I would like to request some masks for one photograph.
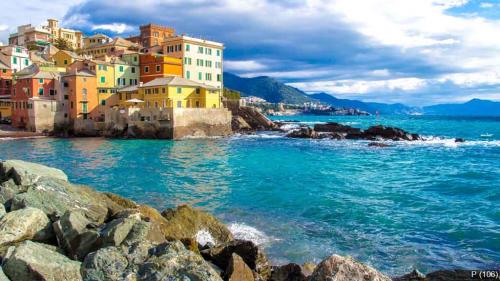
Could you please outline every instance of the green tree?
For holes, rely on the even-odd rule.
[[[73,47],[72,47],[70,42],[63,38],[57,38],[54,42],[54,44],[52,44],[60,50],[64,50],[73,51]]]

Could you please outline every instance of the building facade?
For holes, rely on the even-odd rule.
[[[1,62],[0,63],[0,98],[4,98],[6,97],[10,98],[11,94],[13,80],[12,79],[12,72],[11,68],[7,65]]]
[[[12,45],[24,46],[24,47],[32,49],[37,48],[42,48],[48,45],[51,41],[51,35],[49,31],[43,28],[33,26],[30,24],[26,25],[22,25],[17,27],[17,32],[9,35],[9,44]]]
[[[83,48],[83,33],[80,31],[71,29],[63,28],[59,26],[59,21],[55,19],[47,19],[47,26],[43,27],[51,34],[51,42],[55,42],[58,39],[63,39],[70,43],[71,47],[76,50]]]
[[[98,58],[102,56],[119,56],[130,51],[134,52],[138,52],[140,48],[138,44],[118,37],[109,42],[104,43],[100,44],[96,44],[87,46],[77,52],[81,55],[86,55],[91,56],[94,58]]]
[[[163,53],[166,55],[182,59],[183,63],[183,77],[187,79],[191,80],[221,89],[223,88],[223,55],[224,45],[221,43],[185,36],[176,36],[165,39],[163,47]]]
[[[97,34],[85,37],[84,36],[83,43],[83,49],[91,48],[91,47],[104,44],[110,43],[112,40],[113,39],[108,36],[103,34]]]
[[[97,110],[99,104],[98,102],[97,83],[95,74],[86,70],[76,71],[66,73],[62,77],[62,92],[65,102],[66,100],[69,120],[73,122],[76,120],[96,120],[99,118],[99,114]]]
[[[65,50],[61,50],[55,54],[52,58],[56,67],[67,67],[71,64],[78,60],[83,60],[83,57],[81,57],[74,52]]]
[[[27,48],[20,46],[4,46],[0,48],[0,61],[6,65],[9,66],[13,73],[16,73],[32,65],[32,61],[31,61],[29,52]]]
[[[150,53],[146,54],[140,54],[140,82],[146,83],[155,79],[174,75],[175,76],[181,76],[182,78],[183,70],[182,59],[176,58],[161,54],[153,54]]]
[[[155,46],[160,46],[164,43],[167,38],[174,36],[175,32],[175,29],[168,27],[163,26],[154,24],[148,24],[146,25],[140,26],[140,35],[127,38],[127,40],[134,42],[141,45],[146,48],[149,48]]]

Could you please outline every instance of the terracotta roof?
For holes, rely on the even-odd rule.
[[[195,82],[178,76],[171,76],[167,77],[157,78],[149,82],[143,84],[141,87],[145,87],[166,86],[178,86],[193,87],[197,87],[206,88],[212,90],[217,89],[217,88],[200,83]]]
[[[74,59],[82,59],[82,57],[75,53],[71,51],[63,50],[60,51],[63,52],[67,54]]]
[[[73,72],[69,72],[62,75],[63,77],[72,76],[82,76],[91,77],[95,77],[95,74],[92,72],[85,69],[84,69]]]
[[[21,71],[16,73],[17,78],[20,79],[34,78],[35,79],[57,79],[60,77],[60,73],[56,72],[43,71],[38,68],[37,66],[31,68],[29,67]]]

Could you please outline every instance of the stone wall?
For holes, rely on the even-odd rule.
[[[28,130],[41,133],[44,132],[53,132],[55,127],[59,126],[64,124],[67,120],[64,115],[65,111],[61,103],[55,100],[33,99],[30,103],[33,107],[28,111],[29,117]]]
[[[201,137],[224,136],[232,135],[231,123],[232,115],[230,111],[224,108],[216,109],[210,109],[202,108],[204,109],[192,108],[183,108],[177,109],[177,108],[173,110],[173,139],[180,139],[188,137]]]

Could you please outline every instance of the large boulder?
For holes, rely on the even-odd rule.
[[[246,265],[244,261],[241,257],[234,253],[233,253],[229,263],[228,267],[225,272],[225,274],[226,280],[231,281],[255,281],[252,270]]]
[[[426,281],[426,276],[418,271],[419,270],[413,270],[411,273],[398,277],[393,278],[393,281]]]
[[[213,268],[200,256],[186,249],[180,241],[174,241],[172,242],[164,243],[151,250],[152,256],[143,264],[139,268],[137,276],[137,280],[157,281],[164,280],[182,280],[205,281],[222,281],[222,279],[214,268]]]
[[[472,281],[477,280],[479,279],[477,275],[476,276],[472,276],[470,271],[468,270],[441,270],[433,272],[427,274],[425,280],[428,281],[438,281],[449,280],[456,281],[454,280],[467,281]],[[484,279],[482,280],[498,280],[498,275],[496,278]]]
[[[21,281],[44,280],[56,280],[77,281],[82,280],[80,273],[80,262],[71,260],[65,256],[49,249],[41,244],[29,241],[25,241],[15,248],[11,255],[7,257],[3,267],[5,274],[12,280]]]
[[[53,228],[56,235],[59,246],[63,249],[70,258],[75,259],[82,260],[88,253],[97,249],[98,245],[99,232],[95,230],[93,224],[79,211],[75,211],[71,212],[66,212],[57,222],[53,223]]]
[[[286,265],[275,267],[273,267],[273,268],[270,280],[273,281],[306,281],[307,279],[302,270],[301,266],[297,264],[291,263]]]
[[[271,274],[271,268],[268,260],[263,251],[251,241],[239,240],[236,240],[220,245],[201,251],[204,258],[213,262],[213,263],[221,268],[227,268],[232,257],[233,253],[234,253],[241,257],[248,266],[264,279],[267,279]]]
[[[27,188],[27,187],[20,186],[16,185],[13,179],[8,179],[10,180],[5,181],[2,183],[0,183],[0,204],[1,204],[10,209],[10,206],[11,202],[15,195],[21,192],[25,192]]]
[[[82,265],[81,272],[84,280],[93,281],[121,280],[125,280],[127,275],[130,274],[127,271],[128,263],[127,259],[120,249],[113,247],[106,247],[100,249],[97,251],[89,254],[85,259]]]
[[[92,223],[101,224],[107,219],[108,215],[117,212],[123,208],[112,201],[106,196],[88,187],[80,185],[75,185],[61,179],[42,177],[36,183],[29,187],[26,192],[16,194],[12,200],[10,209],[15,210],[30,207],[38,208],[46,213],[52,221],[56,221],[68,211],[73,211],[80,210]]]
[[[387,139],[396,141],[400,141],[404,140],[409,141],[421,140],[420,136],[416,134],[411,134],[401,129],[393,127],[387,127],[380,125],[376,125],[378,126],[373,126],[364,131],[365,138],[374,140],[378,138]]]
[[[34,240],[45,241],[50,239],[53,235],[50,222],[46,215],[41,210],[33,208],[27,208],[8,213],[0,219],[0,246],[4,246],[26,240]]]
[[[309,127],[301,127],[301,128],[294,130],[288,133],[286,136],[290,138],[318,138],[318,136],[317,132],[313,129]]]
[[[125,238],[122,242],[123,245],[128,246],[132,245],[136,243],[147,241],[154,244],[158,244],[163,242],[166,240],[164,235],[159,225],[154,223],[141,220],[138,220],[132,227]]]
[[[329,281],[333,280],[340,281],[391,281],[391,279],[385,275],[377,271],[371,267],[358,262],[350,257],[345,257],[334,255],[324,260],[318,265],[313,273],[310,277],[309,281]]]
[[[326,123],[320,124],[315,124],[314,126],[314,130],[318,132],[341,133],[350,134],[355,134],[360,132],[362,131],[358,128],[354,128],[349,126],[334,122],[330,122]]]
[[[164,233],[167,237],[179,240],[187,238],[197,239],[202,246],[207,242],[211,242],[217,244],[228,242],[233,240],[233,236],[226,226],[211,215],[203,211],[198,210],[186,205],[173,209],[165,210],[162,214],[167,221],[167,225],[164,229]],[[202,238],[200,234],[204,234]],[[214,240],[212,241],[205,241],[207,240]]]
[[[133,227],[138,221],[136,218],[122,218],[120,219],[116,219],[108,223],[101,232],[101,242],[103,246],[119,246],[128,235]]]
[[[7,160],[0,163],[0,183],[9,179],[13,179],[16,184],[19,185],[27,186],[37,182],[42,177],[58,179],[64,181],[68,181],[67,175],[61,170],[57,169],[34,163],[27,162],[19,160]]]

